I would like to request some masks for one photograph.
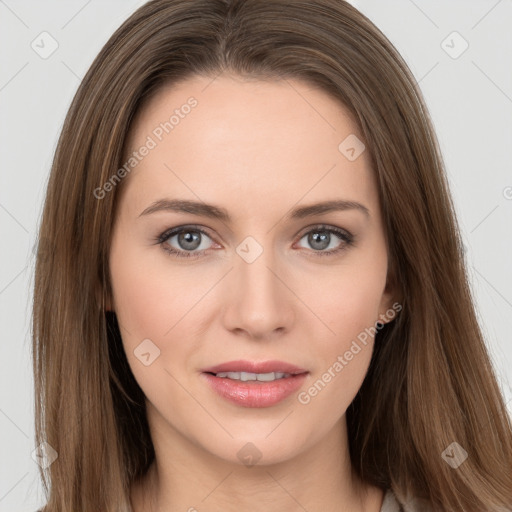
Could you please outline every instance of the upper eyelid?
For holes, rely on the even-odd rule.
[[[196,225],[184,225],[182,226],[178,226],[165,230],[162,234],[158,236],[158,240],[163,242],[171,237],[175,236],[180,233],[188,230],[193,231],[197,231],[207,236],[213,240],[216,238],[209,234],[208,228],[201,227]]]

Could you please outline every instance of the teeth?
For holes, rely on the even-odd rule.
[[[283,378],[290,377],[292,374],[279,372],[261,373],[235,372],[220,372],[215,375],[218,377],[224,378],[228,378],[233,380],[250,381],[260,381],[267,382],[272,381]]]

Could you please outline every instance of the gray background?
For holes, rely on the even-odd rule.
[[[110,0],[48,0],[44,1],[0,0],[0,152],[1,160],[0,215],[2,262],[0,269],[1,352],[0,363],[0,511],[34,511],[44,503],[36,465],[30,456],[33,449],[33,400],[30,341],[31,289],[33,282],[33,250],[52,156],[67,108],[80,81],[95,56],[111,34],[144,1]],[[352,2],[386,34],[405,58],[423,91],[439,137],[467,251],[467,260],[479,316],[502,389],[512,414],[512,347],[510,331],[512,315],[512,81],[512,4],[510,0],[446,1],[396,0],[392,1],[360,0]],[[30,45],[37,44],[44,30],[59,43],[56,51],[44,60]],[[465,52],[453,58],[463,47],[463,39],[470,45]],[[50,40],[46,39],[45,49],[50,49]]]

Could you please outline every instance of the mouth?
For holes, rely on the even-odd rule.
[[[260,408],[273,406],[283,401],[302,386],[309,372],[294,365],[280,361],[271,361],[259,363],[244,361],[235,361],[202,370],[201,374],[211,389],[218,395],[232,403],[243,407]]]
[[[226,378],[243,382],[271,382],[285,378],[288,378],[294,375],[290,373],[278,372],[259,373],[241,372],[220,372],[216,373],[210,372],[205,372],[217,377],[222,378]]]

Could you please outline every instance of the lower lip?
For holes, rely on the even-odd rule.
[[[220,378],[212,374],[206,373],[201,373],[213,390],[226,399],[239,406],[257,408],[270,407],[282,401],[300,388],[305,380],[307,373],[303,373],[269,382],[253,381],[243,381],[226,378]]]

